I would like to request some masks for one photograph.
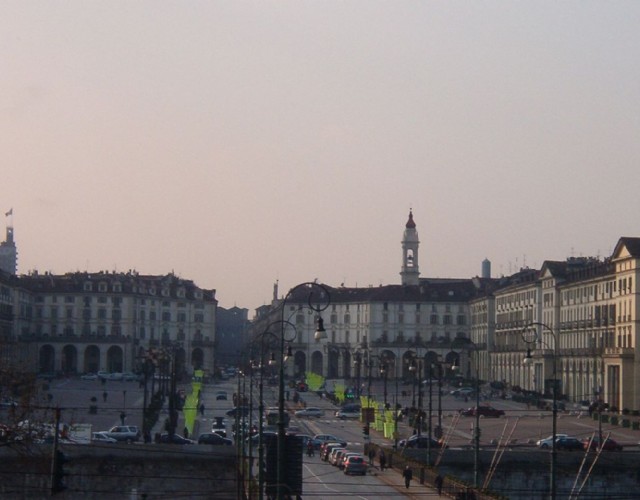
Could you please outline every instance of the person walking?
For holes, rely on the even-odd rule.
[[[205,408],[205,407],[204,403],[202,403],[199,408],[201,416],[204,416]]]
[[[374,447],[370,445],[369,448],[368,456],[370,461],[370,465],[374,468],[375,451]]]
[[[435,479],[435,485],[437,489],[439,497],[440,496],[442,495],[443,482],[443,478],[442,476],[438,474]]]
[[[384,471],[386,464],[386,456],[383,450],[381,449],[379,454],[380,470],[383,471]]]
[[[412,469],[407,465],[404,470],[402,475],[405,481],[405,485],[407,489],[409,488],[411,480],[412,480]]]

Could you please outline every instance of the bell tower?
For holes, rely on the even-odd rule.
[[[412,210],[410,210],[409,217],[405,227],[402,243],[402,267],[400,272],[402,285],[419,285],[419,273],[418,256],[419,240],[418,235],[413,217]]]

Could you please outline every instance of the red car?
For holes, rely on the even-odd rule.
[[[605,438],[604,444],[602,448],[605,451],[623,451],[623,446],[611,438]],[[586,449],[597,450],[600,446],[600,441],[598,437],[594,437],[593,440],[587,439],[583,440],[583,447],[586,451]],[[591,444],[589,449],[589,443]]]
[[[476,416],[476,412],[482,417],[491,417],[498,418],[504,416],[506,413],[502,410],[494,408],[486,405],[482,405],[478,407],[472,407],[461,411],[462,416]]]

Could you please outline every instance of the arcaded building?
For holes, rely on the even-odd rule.
[[[110,272],[89,273],[78,272],[61,275],[33,273],[21,276],[17,280],[18,286],[9,289],[13,311],[12,330],[14,338],[28,350],[33,370],[39,373],[73,374],[98,371],[117,372],[136,371],[149,353],[175,358],[178,373],[189,374],[195,369],[214,370],[214,350],[217,301],[214,290],[201,289],[192,282],[173,275],[144,275],[131,271],[126,273]]]

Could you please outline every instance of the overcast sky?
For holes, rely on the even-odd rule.
[[[628,1],[278,1],[106,1],[0,0],[0,211],[14,210],[4,223],[14,225],[20,273],[116,270],[155,274],[172,272],[216,291],[221,306],[254,308],[270,301],[276,279],[282,294],[298,283],[316,278],[331,285],[362,286],[399,283],[403,226],[412,207],[420,238],[420,269],[422,277],[470,277],[481,274],[481,260],[490,259],[494,277],[570,256],[609,256],[620,236],[640,236],[640,1]]]

